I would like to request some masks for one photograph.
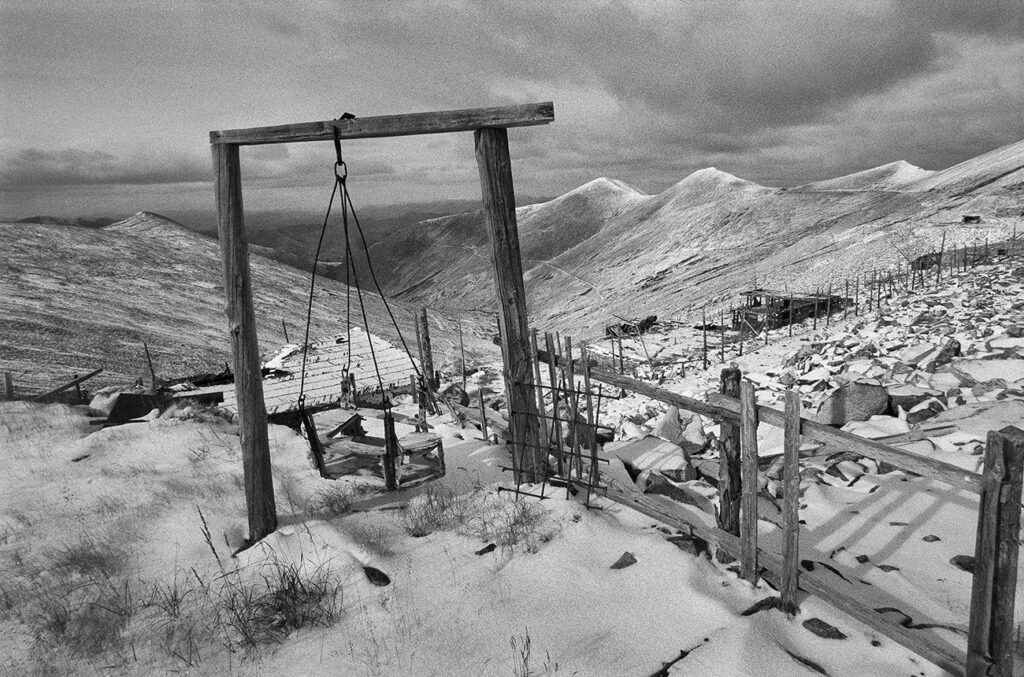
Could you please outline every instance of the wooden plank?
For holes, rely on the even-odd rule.
[[[915,630],[903,627],[863,604],[852,596],[838,590],[818,571],[804,571],[797,582],[804,590],[822,599],[877,632],[889,638],[957,677],[964,677],[965,654],[939,637],[930,629]],[[717,545],[737,558],[742,557],[739,539],[716,528],[710,522],[711,518],[696,509],[674,502],[666,497],[640,494],[636,489],[615,485],[607,490],[606,497],[611,500],[657,520],[672,528],[692,534]],[[784,562],[779,555],[765,550],[758,550],[759,565],[780,578]]]
[[[555,440],[557,457],[556,458],[557,471],[559,476],[564,476],[564,464],[563,441],[559,410],[560,392],[556,367],[554,344],[554,338],[550,332],[545,332],[546,359],[552,392],[552,427]],[[541,359],[541,354],[538,350],[538,359]]]
[[[976,493],[980,491],[981,476],[948,463],[921,456],[815,422],[804,419],[800,430],[804,436],[843,449],[943,482],[959,489],[966,489]],[[729,415],[738,416],[740,409],[739,401],[711,392],[708,406],[722,409]],[[759,421],[778,427],[784,427],[785,421],[784,413],[766,406],[758,405]]]
[[[99,368],[81,377],[77,377],[53,390],[37,396],[33,398],[33,401],[40,401],[61,393],[86,381],[103,372],[104,368]],[[11,395],[8,399],[13,399],[13,384],[10,388]]]
[[[434,367],[432,353],[432,349],[427,309],[423,308],[418,316],[417,320],[420,328],[418,335],[422,338],[421,355],[421,364],[426,382],[427,386],[432,392],[437,392],[438,384]]]
[[[797,593],[800,561],[799,554],[799,485],[800,481],[799,460],[801,416],[801,405],[799,394],[792,390],[786,390],[785,396],[784,456],[783,477],[783,566],[780,589],[783,610],[792,617],[798,612]]]
[[[532,362],[538,412],[539,414],[539,437],[538,444],[544,449],[545,457],[545,464],[547,464],[548,452],[550,445],[551,438],[549,433],[541,375],[537,333],[536,328],[532,328],[530,336],[532,349]]]
[[[384,418],[384,427],[385,451],[382,458],[383,470],[385,481],[385,489],[388,491],[395,491],[398,487],[396,469],[396,462],[401,453],[396,436],[394,419],[389,412],[386,412]]]
[[[507,131],[501,128],[482,128],[474,133],[475,151],[480,177],[485,219],[491,245],[495,284],[500,307],[499,319],[506,391],[508,395],[513,454],[523,459],[524,478],[516,477],[517,483],[524,479],[529,482],[539,481],[544,462],[542,450],[529,443],[538,438],[538,419],[533,394],[533,378],[526,295],[524,286]]]
[[[1012,426],[999,431],[989,431],[987,441],[984,480],[981,494],[976,541],[969,625],[967,671],[968,677],[1013,677],[1014,631],[1014,606],[1016,593],[1022,482],[1024,467],[1024,432]]]
[[[546,102],[507,106],[367,117],[360,117],[210,132],[211,144],[247,145],[302,142],[342,139],[374,138],[441,133],[474,131],[484,128],[505,128],[548,124],[554,120],[554,103]]]
[[[758,534],[757,530],[758,510],[758,458],[757,429],[758,425],[755,392],[752,382],[744,380],[740,385],[741,417],[741,506],[740,539],[741,545],[740,576],[754,585],[757,581],[757,552]]]
[[[719,491],[720,501],[718,519],[718,527],[730,533],[739,536],[740,530],[740,503],[741,497],[740,458],[740,429],[735,421],[723,419],[721,423],[721,436],[719,475]],[[739,397],[741,372],[735,367],[723,368],[720,376],[722,393],[731,397]]]
[[[215,170],[219,238],[225,279],[225,311],[232,354],[249,532],[249,543],[254,543],[276,530],[277,518],[274,498],[260,358],[253,305],[248,246],[245,238],[240,167],[238,146],[215,144],[212,148]]]

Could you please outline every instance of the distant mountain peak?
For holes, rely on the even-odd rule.
[[[760,188],[759,184],[749,181],[713,167],[706,167],[692,173],[671,187],[668,191],[688,191],[699,190],[703,191],[727,188]]]
[[[830,179],[814,182],[799,187],[803,189],[831,191],[886,190],[900,190],[913,183],[930,176],[936,172],[923,169],[903,160],[899,160],[872,168]]]
[[[116,231],[128,233],[149,235],[170,234],[186,234],[190,236],[198,236],[195,232],[182,224],[169,218],[153,212],[141,211],[129,217],[105,227],[104,230]]]

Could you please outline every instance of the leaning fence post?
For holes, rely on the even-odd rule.
[[[740,384],[740,416],[741,430],[740,441],[741,463],[741,510],[740,533],[741,545],[740,576],[752,584],[757,584],[757,548],[758,536],[757,532],[758,510],[757,498],[758,488],[757,474],[758,466],[757,431],[758,419],[754,386],[750,381],[743,380]]]
[[[1012,677],[1014,644],[1014,607],[1016,590],[1022,484],[1024,465],[1024,431],[1012,426],[988,433],[979,512],[969,624],[967,670],[967,677]]]
[[[721,451],[719,461],[719,491],[720,503],[718,519],[719,528],[731,534],[740,535],[740,495],[741,491],[740,464],[740,427],[724,419],[721,422]],[[737,399],[740,394],[741,373],[737,367],[725,367],[721,373],[721,394]],[[720,560],[725,552],[720,550]]]
[[[396,471],[396,463],[401,453],[396,436],[394,418],[390,412],[386,412],[384,418],[385,451],[382,459],[385,482],[385,489],[389,491],[396,490],[398,486]]]
[[[785,396],[784,454],[783,483],[783,565],[780,588],[782,610],[791,616],[795,615],[798,609],[797,598],[799,567],[799,458],[801,415],[801,404],[798,392],[791,390],[786,390]]]

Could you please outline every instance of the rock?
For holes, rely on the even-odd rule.
[[[1008,337],[1013,338],[1019,338],[1024,337],[1024,326],[1013,324],[1015,325],[1010,325],[1005,328],[1005,332]]]
[[[937,398],[944,393],[938,390],[920,388],[912,385],[894,385],[886,388],[889,397],[890,409],[895,415],[900,409],[908,411],[920,403],[932,398]]]
[[[931,534],[923,537],[922,540],[925,542],[936,542],[942,539],[936,535]]]
[[[908,425],[915,425],[921,422],[929,419],[946,410],[940,401],[934,398],[928,400],[920,403],[911,409],[907,414],[906,418]]]
[[[700,415],[692,414],[690,419],[683,425],[682,438],[678,443],[683,449],[686,454],[695,454],[704,450],[708,443],[708,438],[704,430],[702,421]]]
[[[897,355],[897,359],[905,364],[912,366],[916,366],[932,353],[937,350],[937,346],[928,342],[913,345],[904,349]]]
[[[391,581],[388,575],[376,568],[371,566],[363,566],[364,572],[368,580],[375,586],[381,587],[389,585]]]
[[[956,555],[950,559],[950,563],[960,569],[968,573],[973,575],[975,571],[975,559],[973,556],[965,555]]]
[[[854,382],[845,385],[836,390],[819,406],[816,416],[817,421],[824,424],[842,426],[852,421],[864,421],[875,415],[885,413],[889,407],[889,395],[883,386]]]
[[[830,624],[816,617],[813,617],[806,620],[802,623],[803,627],[819,637],[830,639],[842,640],[848,638],[845,634]]]
[[[949,339],[937,353],[920,363],[919,366],[929,372],[934,373],[938,367],[952,362],[953,358],[961,356],[961,343],[955,339]]]
[[[668,410],[662,414],[653,427],[651,434],[655,436],[675,444],[680,444],[683,430],[680,424],[679,415],[679,409],[675,406],[669,406]]]
[[[637,560],[633,554],[627,551],[625,551],[617,561],[609,567],[614,570],[623,569],[637,563]]]
[[[440,394],[445,396],[452,400],[457,401],[462,406],[469,406],[470,400],[469,395],[465,392],[460,384],[453,383],[443,390]]]
[[[819,366],[802,375],[797,378],[797,381],[801,383],[816,383],[820,381],[824,381],[830,378],[832,374],[828,368],[824,366]]]
[[[951,371],[962,379],[965,385],[972,385],[987,382],[996,379],[1002,379],[1008,382],[1013,382],[1024,378],[1024,359],[994,359],[990,360],[974,359],[958,359],[950,365]]]
[[[659,472],[652,472],[642,476],[638,479],[643,482],[642,491],[647,494],[663,495],[681,503],[692,505],[711,515],[716,513],[715,505],[709,497],[696,490],[695,485],[709,487],[702,481],[682,482],[677,484],[672,482]]]

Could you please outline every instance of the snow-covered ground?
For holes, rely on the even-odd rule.
[[[753,588],[728,567],[685,548],[687,539],[623,506],[602,499],[590,511],[558,489],[543,501],[496,490],[511,485],[506,450],[438,416],[431,420],[445,444],[448,475],[439,481],[387,495],[375,477],[322,480],[309,466],[305,441],[289,429],[271,425],[271,449],[280,528],[257,546],[232,556],[247,535],[236,426],[199,410],[176,410],[154,420],[91,432],[83,413],[61,406],[6,403],[0,409],[0,671],[7,674],[509,675],[802,675],[942,675],[943,671],[814,597],[805,597],[794,620],[775,610],[743,615],[753,604],[776,593],[765,584]],[[830,572],[836,587],[908,624],[933,623],[941,639],[963,648],[971,577],[952,560],[972,553],[978,496],[858,459],[820,454],[804,460],[801,541],[803,567]],[[789,372],[808,405],[816,406],[850,378],[942,390],[943,410],[929,419],[956,422],[959,438],[912,447],[976,471],[976,428],[999,425],[992,417],[968,420],[957,411],[999,411],[1020,399],[1018,380],[1001,371],[1001,383],[975,373],[974,386],[930,381],[955,370],[903,369],[897,354],[923,342],[957,337],[971,369],[1017,358],[1013,333],[1021,311],[1013,267],[982,269],[948,287],[902,298],[875,314],[781,341],[736,360],[759,384],[759,399],[770,403]],[[665,408],[632,395],[612,402],[604,418],[625,437],[663,420]],[[695,395],[714,387],[719,367],[670,378],[662,387]],[[762,504],[761,541],[777,551],[780,537],[769,499]],[[874,353],[848,360],[834,350],[853,339],[876,346]],[[762,427],[761,454],[778,454],[782,434]],[[905,413],[873,422],[884,431],[910,429]],[[843,639],[824,638],[810,630],[820,626],[841,631]],[[699,435],[715,434],[716,426],[698,418]],[[637,561],[626,568],[611,568],[626,552]],[[365,425],[379,435],[379,420]]]

